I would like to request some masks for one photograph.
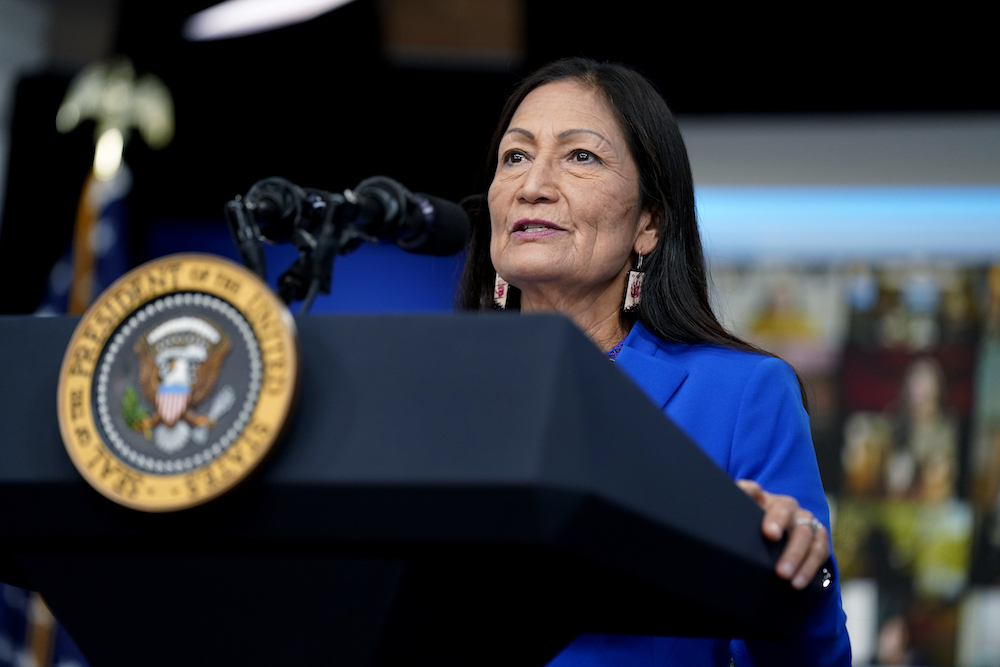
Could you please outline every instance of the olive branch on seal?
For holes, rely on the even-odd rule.
[[[140,402],[139,395],[134,386],[129,385],[124,394],[122,400],[122,416],[128,426],[134,430],[142,432],[148,441],[152,436],[151,430],[143,423],[149,414]]]

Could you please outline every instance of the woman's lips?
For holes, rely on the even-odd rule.
[[[527,239],[541,238],[559,233],[565,231],[554,223],[548,221],[535,219],[523,219],[514,224],[513,235],[518,238]]]

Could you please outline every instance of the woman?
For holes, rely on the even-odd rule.
[[[684,144],[668,107],[649,82],[628,67],[569,58],[546,66],[524,80],[507,101],[491,146],[493,178],[487,195],[488,213],[475,222],[459,298],[464,309],[484,309],[494,306],[525,311],[557,311],[567,315],[766,511],[761,530],[772,541],[789,532],[789,542],[775,570],[795,588],[805,587],[829,554],[829,518],[797,380],[790,367],[726,332],[710,310],[702,249],[695,214],[692,179]],[[797,642],[774,643],[732,640],[583,635],[552,661],[551,667],[578,665],[700,665],[851,664],[838,586],[833,586],[806,624]]]

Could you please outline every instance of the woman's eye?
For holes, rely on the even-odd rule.
[[[599,160],[594,154],[588,151],[584,150],[576,150],[571,153],[571,159],[577,162],[591,162]]]
[[[503,160],[504,164],[514,164],[518,163],[523,162],[526,157],[522,151],[518,150],[511,150],[504,153]]]

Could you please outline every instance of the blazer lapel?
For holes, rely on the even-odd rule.
[[[662,411],[669,400],[687,377],[688,373],[684,368],[663,358],[657,357],[630,346],[625,345],[615,359],[615,365],[622,369],[630,378],[653,402]]]

